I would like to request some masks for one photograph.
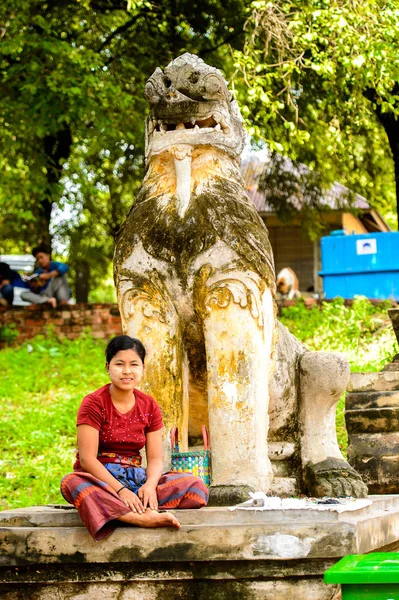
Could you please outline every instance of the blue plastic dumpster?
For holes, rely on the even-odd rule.
[[[353,298],[357,295],[363,295],[369,298],[380,299],[392,299],[399,300],[399,232],[393,232],[351,235],[346,235],[341,230],[333,235],[322,237],[321,242],[322,271],[318,274],[323,277],[323,285],[326,299],[338,296],[348,299]]]

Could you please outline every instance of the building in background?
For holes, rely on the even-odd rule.
[[[320,246],[320,237],[313,241],[303,232],[299,218],[286,222],[281,221],[267,201],[267,195],[259,189],[259,182],[266,167],[267,163],[259,157],[259,153],[249,153],[242,163],[241,169],[248,195],[254,203],[269,232],[269,236],[274,255],[276,274],[284,267],[290,267],[297,275],[301,292],[313,292],[323,294],[323,282],[318,273],[321,269]],[[322,235],[327,235],[334,230],[344,230],[349,234],[356,234],[376,232],[387,232],[391,229],[378,211],[372,208],[364,197],[356,193],[352,195],[351,210],[356,209],[356,215],[349,209],[348,188],[336,182],[320,202],[326,206],[326,211],[322,216],[324,221],[327,225]]]

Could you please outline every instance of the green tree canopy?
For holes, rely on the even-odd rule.
[[[60,226],[53,225],[54,232],[71,242],[71,254],[79,258],[86,278],[92,259],[83,260],[81,236],[85,232],[87,249],[91,239],[99,250],[98,241],[104,239],[103,252],[108,261],[112,256],[112,238],[120,227],[143,173],[144,120],[146,108],[143,92],[145,81],[157,66],[164,66],[181,52],[190,51],[209,57],[209,61],[221,68],[225,60],[225,45],[240,47],[244,20],[244,3],[239,0],[193,2],[168,0],[158,3],[144,1],[74,0],[51,2],[40,0],[6,0],[0,5],[1,39],[0,71],[2,88],[0,103],[0,162],[4,176],[0,179],[0,214],[5,224],[2,237],[2,252],[18,247],[24,251],[39,240],[51,242],[50,223],[54,208],[68,205],[73,217]]]
[[[251,3],[252,13],[246,24],[246,44],[243,53],[235,52],[236,68],[245,77],[250,101],[246,108],[246,117],[254,135],[268,140],[270,147],[281,152],[321,173],[325,184],[338,179],[341,183],[366,196],[370,203],[384,212],[394,210],[399,198],[399,5],[396,0],[313,0],[306,2],[295,0],[278,0],[274,2],[257,1]]]
[[[112,257],[114,237],[124,219],[143,174],[144,119],[147,108],[143,96],[144,82],[157,66],[164,66],[183,51],[193,52],[224,71],[234,87],[253,140],[265,140],[270,148],[306,165],[318,176],[308,177],[312,203],[317,204],[317,188],[337,180],[363,195],[376,207],[386,212],[395,205],[395,179],[399,181],[398,77],[399,9],[395,0],[377,1],[278,0],[274,2],[237,0],[166,0],[156,3],[149,0],[63,0],[55,3],[44,0],[4,0],[0,7],[0,71],[2,90],[0,101],[0,217],[4,221],[1,252],[27,250],[39,240],[51,241],[51,233],[68,245],[77,280],[88,284],[78,292],[80,300],[87,297],[87,287],[97,282]],[[283,180],[270,172],[269,181],[276,185]],[[287,204],[287,190],[274,196]],[[69,218],[57,217],[64,208],[68,208]]]
[[[145,102],[142,93],[145,81],[157,65],[164,65],[176,55],[187,50],[213,55],[211,61],[221,66],[222,58],[217,48],[242,34],[242,3],[237,0],[227,2],[179,2],[171,0],[157,4],[143,1],[111,2],[107,0],[48,2],[41,0],[5,0],[0,7],[0,17],[3,24],[0,63],[2,90],[0,102],[0,130],[1,148],[0,159],[6,176],[0,183],[1,208],[3,215],[14,221],[17,212],[33,223],[22,232],[28,237],[37,236],[49,239],[48,225],[53,204],[59,202],[65,190],[62,180],[68,160],[73,159],[74,175],[87,179],[89,173],[101,163],[104,150],[109,152],[108,163],[118,163],[118,178],[122,169],[121,154],[134,155],[134,165],[126,165],[125,170],[135,171],[143,155]]]

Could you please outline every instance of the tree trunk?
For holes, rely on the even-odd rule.
[[[90,266],[85,260],[79,260],[79,266],[75,270],[76,274],[75,285],[75,297],[77,303],[88,303],[88,296],[90,288]]]
[[[396,195],[396,202],[398,230],[399,230],[399,122],[396,116],[392,113],[382,113],[377,104],[376,114],[387,135],[394,162],[394,171]]]
[[[61,162],[67,160],[70,155],[72,143],[72,135],[68,126],[53,135],[47,135],[43,141],[43,146],[45,158],[45,164],[47,172],[47,185],[39,202],[37,208],[37,239],[32,241],[34,244],[39,243],[44,243],[51,249],[51,241],[50,226],[52,209],[54,202],[58,200],[60,195],[57,186],[62,176],[63,172]]]

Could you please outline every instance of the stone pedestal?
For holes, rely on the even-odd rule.
[[[379,373],[352,373],[346,400],[345,417],[349,440],[348,453],[348,461],[360,474],[368,487],[370,494],[399,493],[399,370],[393,369],[391,362],[387,369]]]
[[[372,505],[349,512],[321,512],[312,510],[238,511],[232,512],[225,508],[208,508],[197,511],[175,511],[183,525],[179,531],[166,529],[147,530],[133,527],[120,527],[105,541],[97,543],[92,540],[80,521],[74,508],[66,506],[38,507],[0,512],[0,595],[3,600],[93,600],[155,600],[161,598],[175,599],[222,600],[235,598],[257,600],[299,600],[332,600],[337,589],[323,584],[323,575],[326,569],[345,555],[399,547],[399,496],[374,497]]]

